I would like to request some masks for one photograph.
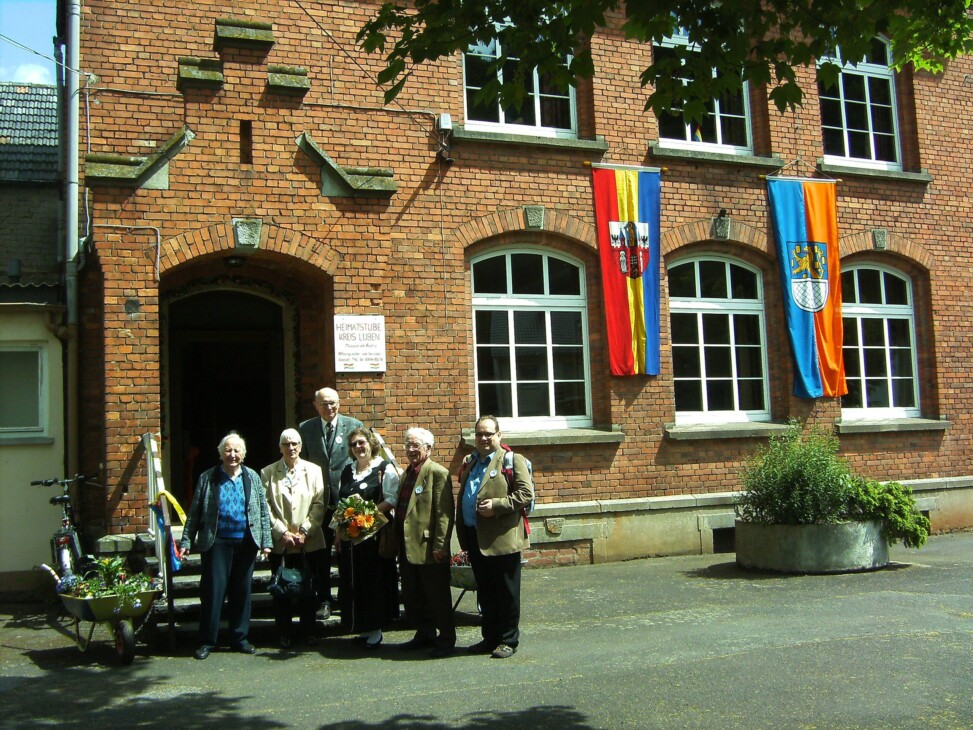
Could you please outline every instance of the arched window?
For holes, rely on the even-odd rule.
[[[842,285],[844,342],[843,348],[848,394],[842,398],[842,416],[846,419],[920,417],[914,310],[911,281],[901,273],[885,267],[868,264],[846,267],[841,276]]]
[[[525,248],[480,256],[472,261],[475,371],[478,412],[497,415],[503,430],[522,431],[534,428],[588,427],[592,425],[589,380],[589,350],[584,268],[580,263],[561,255]]]
[[[677,423],[710,423],[770,420],[762,278],[760,272],[740,262],[716,256],[679,261],[668,268],[668,279],[676,416]]]

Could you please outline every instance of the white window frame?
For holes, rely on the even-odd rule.
[[[756,422],[766,422],[771,420],[769,378],[763,274],[760,270],[732,257],[708,254],[704,254],[675,260],[667,266],[667,272],[679,266],[694,263],[697,292],[701,291],[699,262],[721,262],[726,265],[728,278],[731,266],[737,266],[755,275],[757,287],[757,299],[710,298],[669,296],[670,319],[673,314],[695,314],[699,321],[704,314],[716,313],[731,316],[730,342],[727,346],[732,350],[735,346],[734,330],[732,326],[732,314],[757,315],[759,328],[763,400],[766,408],[759,410],[749,410],[739,409],[739,385],[736,358],[730,357],[734,402],[738,406],[733,410],[707,410],[706,405],[706,361],[702,350],[706,343],[702,341],[702,323],[699,322],[700,341],[697,345],[699,349],[700,378],[677,378],[673,371],[673,388],[677,380],[699,380],[703,383],[702,392],[704,411],[675,411],[676,424],[710,424]],[[677,345],[671,337],[669,346],[673,348]]]
[[[468,104],[468,94],[471,89],[478,91],[480,87],[470,87],[467,80],[467,56],[471,55],[489,58],[483,54],[471,53],[468,48],[463,54],[463,91],[465,128],[472,131],[479,131],[559,138],[577,138],[578,121],[576,91],[574,86],[569,86],[567,93],[570,112],[570,129],[543,126],[541,119],[541,99],[548,95],[541,94],[540,78],[536,67],[531,70],[534,90],[523,103],[533,103],[535,124],[531,125],[504,122],[505,110],[497,101],[500,122],[494,122],[471,119]],[[499,39],[492,40],[495,45],[496,57],[501,55]],[[503,81],[503,70],[499,69],[498,76]],[[565,62],[570,64],[570,56]]]
[[[31,341],[25,342],[11,341],[0,343],[0,352],[4,353],[15,352],[31,352],[36,354],[38,370],[37,374],[38,380],[38,423],[34,425],[28,425],[5,427],[0,425],[0,440],[6,438],[29,437],[49,437],[50,429],[49,405],[50,397],[48,343]]]
[[[474,350],[474,387],[478,413],[482,412],[480,401],[480,379],[477,354],[480,347],[498,346],[491,343],[482,344],[477,341],[475,321],[476,313],[482,311],[504,311],[508,313],[509,333],[511,402],[514,415],[505,417],[495,413],[503,432],[527,432],[539,429],[551,430],[593,427],[590,364],[591,351],[588,321],[585,266],[582,262],[569,256],[538,247],[521,246],[490,251],[471,259],[470,274],[473,293],[473,266],[479,262],[498,256],[505,256],[507,294],[472,294],[472,311]],[[514,336],[513,313],[521,311],[540,311],[546,312],[546,341],[549,397],[552,413],[545,417],[522,417],[517,414],[517,377]],[[557,381],[554,376],[553,351],[549,314],[553,311],[579,312],[582,326],[583,379],[585,414],[572,416],[554,416],[553,412],[555,405],[554,386]],[[577,296],[511,294],[510,290],[512,283],[512,255],[527,254],[539,255],[548,259],[558,259],[578,268],[580,292]],[[548,290],[548,265],[544,264],[545,291]]]
[[[685,132],[684,140],[663,136],[660,124],[659,135],[659,147],[663,148],[705,151],[739,155],[751,155],[753,150],[752,117],[749,102],[749,82],[743,81],[740,91],[746,131],[746,145],[742,146],[722,143],[722,121],[723,116],[736,118],[736,115],[725,114],[720,110],[721,100],[717,98],[712,100],[713,114],[716,118],[717,142],[693,141],[692,136],[692,125],[684,124]],[[698,45],[689,42],[688,33],[682,31],[681,33],[667,38],[658,45],[664,48],[682,46],[698,52]],[[712,74],[717,73],[714,68]]]
[[[843,67],[833,88],[826,90],[819,86],[819,105],[824,97],[824,93],[835,95],[841,109],[841,127],[828,126],[829,129],[840,130],[843,136],[846,155],[840,155],[824,152],[824,163],[846,165],[874,169],[894,171],[902,171],[902,144],[899,128],[899,107],[896,94],[895,71],[891,66],[862,61],[857,63],[844,61],[839,48],[834,55],[818,60],[818,66],[827,63],[836,63]],[[871,151],[871,159],[851,155],[851,145],[849,141],[848,104],[860,102],[847,100],[845,93],[845,80],[851,76],[860,77],[864,80],[865,96],[865,109],[867,117],[869,146]],[[888,83],[891,112],[892,134],[894,140],[896,161],[892,162],[876,159],[876,135],[873,113],[873,109],[876,105],[871,102],[869,79],[879,79]],[[875,38],[885,46],[887,57],[891,60],[892,50],[888,42],[882,38]],[[822,115],[821,123],[822,143],[824,145],[824,120]]]
[[[916,337],[915,301],[911,277],[891,267],[870,263],[864,263],[845,267],[842,274],[864,270],[870,270],[879,272],[882,291],[885,299],[885,275],[890,275],[905,282],[908,303],[904,305],[850,303],[843,300],[842,315],[846,331],[848,326],[847,319],[854,319],[858,330],[858,343],[855,347],[861,378],[865,378],[864,347],[860,324],[863,319],[908,319],[910,331],[910,349],[912,369],[912,384],[915,400],[915,407],[860,407],[853,408],[842,406],[842,418],[849,420],[886,420],[921,417],[919,366]],[[886,338],[884,349],[886,365],[886,384],[888,400],[892,402],[892,380],[894,376],[892,370],[891,349]],[[843,353],[847,370],[849,351],[847,333]],[[847,296],[843,290],[843,299]],[[885,331],[887,337],[888,327]]]

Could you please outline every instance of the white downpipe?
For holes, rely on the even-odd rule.
[[[66,474],[79,473],[79,352],[78,339],[79,329],[78,272],[79,236],[78,231],[79,207],[80,88],[81,84],[80,63],[81,0],[68,0],[67,47],[65,68],[66,106],[65,124],[66,130],[65,162],[65,290],[67,311],[66,420],[65,428],[66,436]]]

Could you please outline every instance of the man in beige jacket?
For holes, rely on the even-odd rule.
[[[513,454],[512,478],[509,483],[503,471],[504,449],[501,445],[501,432],[496,417],[483,415],[475,424],[476,452],[464,461],[459,477],[459,504],[457,512],[457,534],[461,547],[467,550],[477,585],[477,594],[482,614],[481,630],[482,640],[468,648],[472,654],[490,654],[495,658],[507,659],[516,652],[519,642],[521,551],[530,545],[524,512],[534,498],[533,484],[527,463],[520,454]]]

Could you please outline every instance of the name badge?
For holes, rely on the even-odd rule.
[[[498,474],[499,473],[495,470],[491,470],[489,474],[490,479],[491,478],[495,478]]]
[[[342,437],[339,435],[335,437],[335,443],[338,444],[342,443]]]

